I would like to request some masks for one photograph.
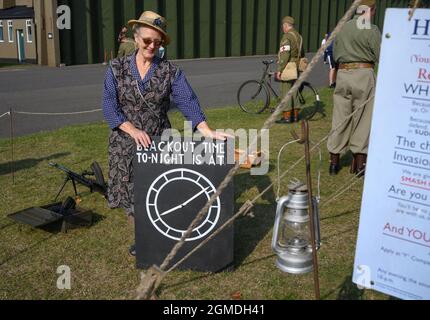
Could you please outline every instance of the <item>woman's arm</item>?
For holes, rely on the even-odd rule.
[[[117,82],[114,76],[111,68],[109,68],[106,73],[104,82],[103,99],[102,104],[104,117],[110,128],[113,130],[119,127],[123,123],[127,121],[126,117],[120,109],[118,100],[117,91]]]
[[[112,130],[117,129],[117,128],[128,134],[135,140],[136,144],[145,146],[146,147],[150,146],[151,141],[150,137],[144,132],[134,127],[132,123],[128,121],[126,117],[119,108],[119,104],[117,94],[117,82],[114,76],[111,68],[109,68],[106,74],[104,83],[103,102],[103,110],[104,116],[109,125]]]

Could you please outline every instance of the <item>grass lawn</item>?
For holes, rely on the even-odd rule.
[[[54,161],[66,166],[77,172],[87,169],[94,160],[98,160],[107,176],[107,142],[109,130],[105,123],[72,126],[52,132],[36,134],[16,139],[14,145],[15,184],[10,173],[10,142],[6,139],[0,141],[0,299],[134,299],[140,272],[134,268],[134,260],[128,254],[128,247],[133,241],[133,230],[126,222],[126,218],[121,211],[108,209],[105,201],[99,194],[85,195],[80,206],[98,213],[93,227],[73,230],[66,233],[54,233],[15,224],[6,215],[27,208],[51,203],[64,179],[63,173],[48,166],[48,162]],[[231,299],[234,293],[240,292],[242,299],[314,299],[312,274],[297,276],[282,273],[275,267],[275,257],[271,248],[271,242],[276,204],[274,190],[258,201],[254,209],[255,218],[243,217],[235,222],[235,271],[215,274],[186,271],[176,271],[167,276],[159,293],[159,299]],[[336,201],[323,208],[321,215],[322,248],[319,253],[321,295],[323,299],[387,299],[387,296],[371,291],[359,291],[351,281],[362,191],[362,181]],[[240,170],[235,179],[235,205],[237,210],[248,199],[256,195],[276,177],[276,163],[277,153],[283,144],[291,140],[290,129],[301,130],[298,124],[292,126],[276,125],[271,129],[270,173],[266,176],[251,177],[248,171]],[[269,113],[256,116],[245,114],[237,106],[207,110],[207,115],[213,128],[260,128]],[[350,158],[344,159],[344,167],[338,177],[328,177],[328,155],[324,143],[322,171],[322,203],[351,178],[348,166]],[[318,141],[330,131],[332,103],[330,89],[321,91],[327,114],[325,119],[310,122],[312,141]],[[57,266],[68,265],[72,272],[72,290],[62,290],[56,289]],[[303,155],[303,147],[297,144],[288,148],[284,154],[281,169],[285,169]],[[283,181],[282,194],[287,194],[286,183],[293,178],[305,179],[305,168],[303,164]],[[183,119],[180,114],[172,113],[171,118],[174,127],[181,128]],[[318,157],[314,154],[313,169],[315,186]],[[62,197],[74,194],[70,183]],[[86,192],[85,188],[78,187],[80,191]]]

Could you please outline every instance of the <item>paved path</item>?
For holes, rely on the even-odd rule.
[[[59,68],[32,67],[17,69],[0,69],[0,116],[11,108],[18,111],[51,113],[73,112],[97,109],[101,108],[101,98],[103,82],[106,66],[100,65],[84,65]],[[260,57],[253,57],[187,60],[175,61],[184,71],[188,79],[200,100],[201,104],[204,108],[231,105],[236,105],[236,91],[245,80],[257,79],[261,76],[263,66],[260,62],[264,59],[276,58],[272,56]],[[64,116],[49,116],[15,115],[14,129],[17,136],[48,130],[52,130],[72,124],[103,121],[103,116],[101,112],[91,114]],[[327,82],[326,78],[327,70],[326,66],[321,62],[310,78],[310,82],[317,87],[326,86]],[[0,138],[5,138],[9,136],[9,117],[0,118]]]

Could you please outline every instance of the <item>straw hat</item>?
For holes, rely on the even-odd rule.
[[[167,33],[167,22],[165,18],[154,12],[150,11],[144,11],[138,20],[130,20],[128,23],[129,26],[132,27],[136,24],[139,24],[147,26],[152,28],[160,32],[163,36],[165,45],[167,45],[172,41]]]

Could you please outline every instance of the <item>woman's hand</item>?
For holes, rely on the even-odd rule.
[[[137,145],[140,145],[146,147],[144,148],[148,148],[151,144],[152,143],[151,139],[147,133],[138,129],[136,129],[132,131],[131,136],[135,141]]]
[[[207,122],[201,122],[197,127],[197,128],[202,135],[207,138],[214,139],[218,140],[225,141],[229,138],[230,138],[234,139],[235,137],[229,134],[221,132],[218,132],[213,130],[208,126]]]
[[[143,146],[147,149],[151,144],[152,143],[151,139],[147,133],[134,127],[132,123],[128,122],[124,122],[119,128],[123,131],[128,134],[134,139],[136,144],[139,145]]]

